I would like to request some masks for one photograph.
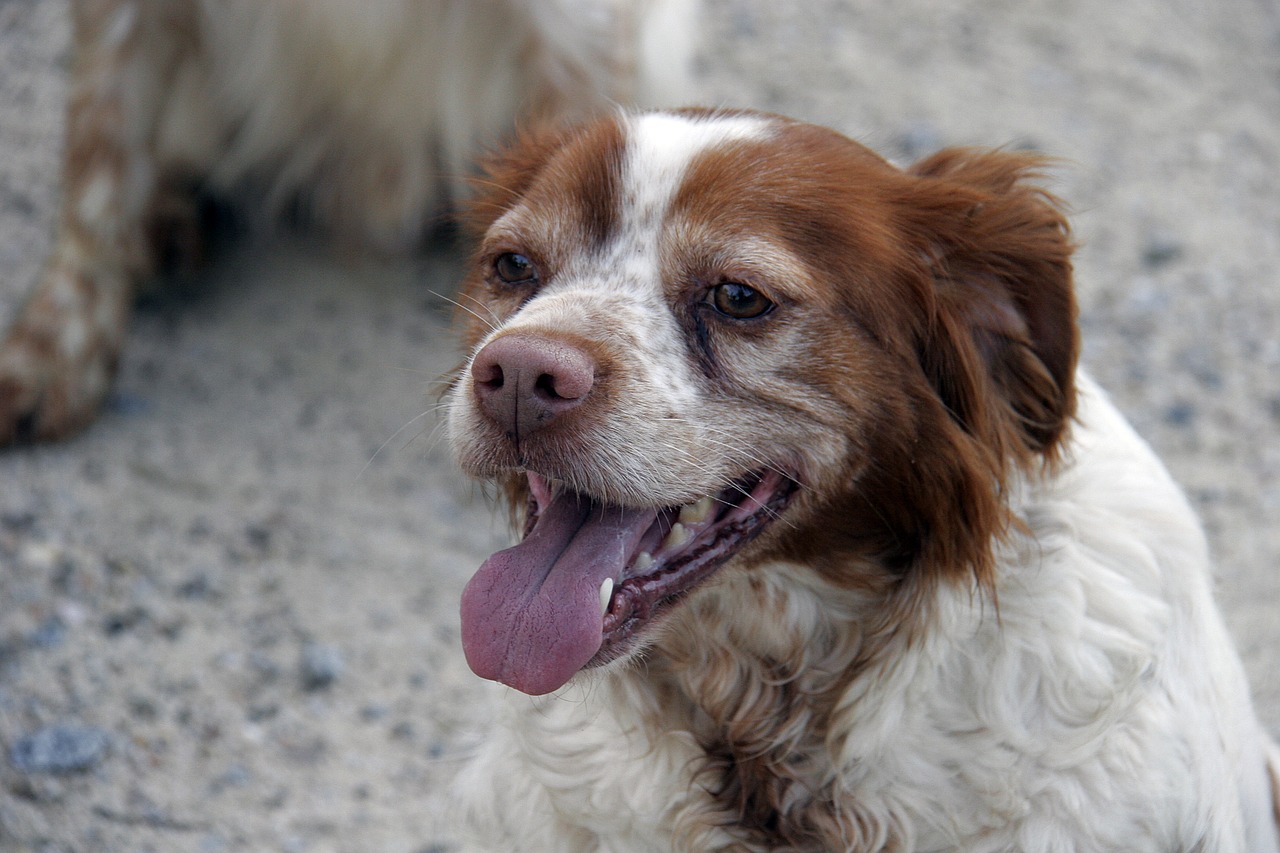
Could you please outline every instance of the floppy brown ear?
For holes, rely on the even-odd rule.
[[[1058,200],[1034,184],[1046,162],[1040,157],[1006,152],[954,149],[941,152],[912,167],[919,194],[910,207],[917,217],[915,234],[933,283],[933,311],[918,350],[923,369],[954,420],[999,460],[1013,460],[1024,465],[1037,458],[1053,461],[1075,409],[1074,375],[1079,348],[1070,256],[1074,247]]]

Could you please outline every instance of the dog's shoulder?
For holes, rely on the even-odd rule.
[[[1202,529],[1180,488],[1095,382],[1079,375],[1080,405],[1064,464],[1048,476],[1014,483],[1009,498],[1024,529],[1000,547],[996,596],[976,613],[971,598],[955,589],[938,600],[937,630],[952,633],[933,661],[939,683],[917,694],[919,739],[913,748],[904,734],[901,749],[941,774],[950,768],[970,784],[921,790],[920,814],[948,805],[963,814],[1007,821],[997,834],[1017,849],[1251,849],[1243,828],[1221,817],[1242,808],[1257,828],[1267,825],[1267,782],[1245,769],[1259,764],[1240,759],[1266,740],[1249,713],[1246,678],[1212,598],[1211,562]],[[1020,781],[1017,794],[996,794],[1012,772]],[[1152,809],[1175,820],[1140,822]],[[952,796],[977,797],[983,802],[947,803]]]

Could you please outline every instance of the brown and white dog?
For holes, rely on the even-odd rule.
[[[1056,201],[1033,183],[1041,161],[1021,154],[951,149],[902,171],[834,131],[754,113],[661,112],[618,116],[574,129],[533,133],[490,165],[488,187],[473,209],[481,239],[464,291],[470,354],[451,391],[449,423],[454,450],[468,474],[502,483],[527,514],[523,541],[485,561],[462,596],[462,641],[473,671],[540,699],[510,691],[461,787],[484,849],[511,851],[1277,851],[1271,743],[1253,713],[1243,671],[1212,598],[1205,539],[1179,489],[1098,388],[1079,370],[1068,227]]]
[[[620,102],[656,106],[688,98],[686,74],[692,50],[694,0],[79,0],[74,9],[75,53],[63,176],[64,200],[60,229],[46,272],[0,346],[0,444],[63,437],[90,422],[109,386],[120,351],[137,282],[155,273],[165,254],[192,256],[203,239],[197,202],[201,193],[238,198],[256,220],[269,223],[284,209],[305,208],[305,217],[347,241],[397,250],[415,243],[446,204],[479,148],[495,144],[519,114],[588,115]]]

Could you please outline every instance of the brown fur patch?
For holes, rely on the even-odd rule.
[[[851,458],[846,477],[801,534],[778,548],[782,556],[817,565],[846,565],[848,553],[870,556],[896,572],[925,567],[946,577],[969,571],[989,583],[991,543],[1008,525],[1002,494],[1010,463],[1027,469],[1053,458],[1074,409],[1073,373],[1078,350],[1067,227],[1054,199],[1030,183],[1043,162],[1027,155],[947,151],[904,173],[835,132],[780,120],[776,139],[735,143],[704,155],[694,164],[670,214],[732,239],[763,235],[808,264],[809,276],[783,283],[810,316],[841,317],[845,331],[813,325],[818,347],[781,356],[809,375],[804,385],[821,389],[861,416],[848,421]]]
[[[618,183],[625,143],[621,128],[615,120],[604,120],[587,126],[569,127],[548,123],[520,129],[513,143],[491,154],[481,164],[482,177],[474,182],[476,193],[461,215],[461,220],[475,236],[482,236],[495,221],[522,201],[533,207],[535,202],[550,204],[547,216],[568,217],[594,246],[602,244],[614,231],[620,202]]]

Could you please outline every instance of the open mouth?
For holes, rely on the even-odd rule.
[[[742,478],[717,494],[683,506],[638,509],[604,504],[568,489],[557,490],[540,475],[529,473],[530,505],[524,538],[518,545],[490,556],[467,585],[462,597],[462,641],[468,662],[475,673],[535,696],[555,691],[585,667],[603,664],[624,654],[648,624],[706,579],[779,516],[797,490],[796,481],[770,469]]]

